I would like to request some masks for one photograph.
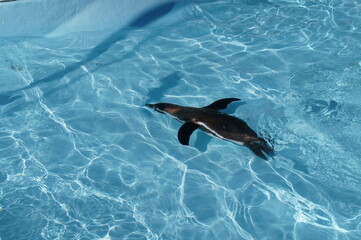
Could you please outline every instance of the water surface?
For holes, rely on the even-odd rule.
[[[75,33],[49,38],[0,38],[0,85],[0,235],[1,239],[349,239],[361,239],[361,149],[361,100],[360,1],[247,1],[191,1],[185,7],[181,23],[134,26],[125,27],[114,33],[100,32]],[[242,103],[230,105],[228,112],[243,119],[262,136],[269,138],[276,151],[274,158],[267,162],[255,156],[246,148],[196,132],[192,136],[189,147],[179,144],[176,136],[181,123],[145,108],[145,103],[164,102],[200,107],[227,96],[241,98]]]

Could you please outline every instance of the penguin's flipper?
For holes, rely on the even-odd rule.
[[[224,98],[226,99],[221,99],[216,101],[209,105],[204,107],[205,108],[217,110],[221,110],[227,108],[228,104],[229,104],[234,101],[238,101],[242,99],[234,98]]]
[[[185,122],[181,127],[178,132],[178,139],[181,144],[185,145],[189,145],[189,142],[191,134],[199,127],[198,125],[192,122]]]

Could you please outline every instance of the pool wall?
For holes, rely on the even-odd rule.
[[[0,2],[0,37],[30,36],[55,36],[73,32],[92,31],[115,30],[131,23],[139,16],[153,9],[163,5],[169,8],[174,2],[170,0],[109,0],[22,0],[10,2]]]

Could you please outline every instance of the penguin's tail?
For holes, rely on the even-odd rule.
[[[264,152],[268,154],[266,155],[273,156],[274,152],[274,151],[263,138],[258,141],[253,141],[247,144],[247,146],[254,154],[263,159],[267,161],[268,161],[267,157],[265,156]]]

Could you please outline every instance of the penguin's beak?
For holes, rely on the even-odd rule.
[[[156,104],[146,104],[147,107],[154,109],[155,105]]]

